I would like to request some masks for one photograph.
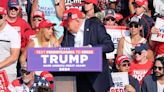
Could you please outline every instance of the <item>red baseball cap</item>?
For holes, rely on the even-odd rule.
[[[132,3],[135,4],[139,6],[144,6],[146,9],[148,6],[148,0],[134,0],[136,1]]]
[[[83,18],[83,14],[79,9],[75,8],[71,8],[65,11],[63,16],[62,23],[59,25],[64,26],[66,26],[67,22],[67,18],[70,17],[69,20],[69,21],[79,18]]]
[[[92,3],[96,5],[97,7],[98,3],[98,0],[85,0],[82,2]]]
[[[54,82],[54,78],[52,74],[48,72],[44,71],[40,74],[40,76],[45,78],[49,83],[50,81],[50,88],[53,88],[54,87],[53,80]]]
[[[121,21],[119,20],[123,19],[123,15],[119,13],[116,13],[115,16],[116,21]]]
[[[50,21],[46,20],[42,20],[39,24],[38,28],[49,28],[47,27],[55,26],[57,24],[55,23],[51,23]]]
[[[2,7],[0,7],[0,14],[6,14],[6,9]]]
[[[40,11],[41,10],[37,10],[33,13],[32,17],[38,16],[42,18],[44,18],[45,17],[44,12]]]
[[[125,55],[119,55],[121,56],[117,56],[116,59],[115,64],[117,64],[117,65],[122,63],[122,62],[126,60],[130,62],[130,59]]]

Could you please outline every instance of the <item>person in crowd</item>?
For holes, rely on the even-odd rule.
[[[23,40],[23,41],[25,44],[26,47],[28,43],[31,38],[35,37],[37,33],[39,30],[38,25],[39,27],[39,23],[43,20],[44,20],[44,13],[42,11],[38,10],[37,11],[36,10],[32,16],[32,18],[33,22],[32,20],[33,24],[32,22],[33,26],[32,30],[27,31],[25,32],[25,36]]]
[[[113,85],[110,72],[108,68],[108,64],[106,59],[105,58],[105,53],[110,52],[111,52],[114,50],[114,46],[110,36],[106,32],[106,30],[103,24],[95,19],[96,20],[90,19],[85,19],[83,13],[79,10],[75,8],[70,8],[70,9],[65,11],[64,13],[63,20],[61,24],[63,26],[67,28],[66,32],[65,32],[63,40],[61,45],[64,47],[102,47],[103,57],[104,55],[103,62],[103,68],[102,72],[98,73],[80,73],[76,76],[77,82],[77,92],[107,92],[112,85]],[[70,12],[73,15],[68,19],[67,19]]]
[[[130,66],[131,60],[125,55],[120,55],[122,56],[117,56],[116,59],[115,64],[118,71],[119,72],[128,72],[130,68]],[[127,76],[129,77],[129,85],[127,85],[125,86],[125,90],[128,92],[140,92],[140,89],[138,80],[131,76],[131,75]]]
[[[116,26],[117,25],[116,21],[115,17],[116,19],[115,15],[115,11],[113,10],[109,10],[107,15],[104,17],[103,21],[104,25],[111,26]]]
[[[20,9],[18,0],[12,1],[13,0],[9,0],[8,5],[9,5],[8,8],[9,6],[7,13],[7,22],[13,27],[17,30],[21,37],[21,50],[22,52],[25,48],[24,42],[22,41],[24,38],[24,33],[27,31],[31,30],[31,28],[29,24],[23,19],[18,16]]]
[[[147,0],[148,4],[148,8],[147,15],[151,17],[154,15],[154,9],[153,4],[153,0]],[[134,8],[133,2],[135,2],[135,0],[129,0],[129,6],[130,14],[135,14],[135,6]]]
[[[84,5],[82,8],[83,13],[86,15],[86,18],[95,18],[96,17],[100,20],[102,20],[104,16],[102,12],[101,14],[99,7],[98,6],[98,0],[85,0],[83,1]]]
[[[155,56],[161,56],[159,55],[164,56],[164,42],[162,42],[152,41],[150,38],[149,41],[150,39],[149,43],[150,41],[150,46],[155,53]],[[151,34],[158,34],[160,31],[160,29],[159,29],[154,26],[153,26],[151,30]],[[164,18],[164,17],[162,18],[163,20]]]
[[[36,92],[37,88],[40,86],[44,86],[49,87],[49,82],[43,77],[36,75],[35,72],[29,71],[27,70],[27,66],[25,62],[21,67],[21,70],[22,76],[17,78],[10,83],[8,87],[8,89],[12,92]]]
[[[57,25],[56,24],[55,29],[58,30],[54,33],[57,38],[58,39],[62,39],[64,28],[61,26],[60,25],[61,20],[63,16],[63,12],[65,11],[65,0],[34,0],[33,4],[32,5],[31,15],[33,15],[33,13],[37,10],[43,11],[45,15],[45,19],[47,19],[51,21],[52,23],[56,23]]]
[[[148,45],[146,44],[140,44],[136,46],[133,52],[134,54],[134,56],[135,60],[131,62],[130,68],[129,70],[129,74],[138,80],[140,85],[142,84],[142,81],[144,77],[151,74],[151,69],[153,65],[153,62],[147,59],[147,55]]]
[[[140,23],[138,18],[132,20],[131,21],[128,26],[129,26],[130,34],[130,36],[127,36],[120,38],[118,45],[117,53],[118,57],[120,55],[125,55],[129,57],[130,59],[134,59],[131,57],[133,56],[132,49],[134,49],[135,46],[140,43],[146,43],[146,39],[145,38],[141,36],[142,31],[140,30],[142,30],[142,26],[141,23]]]
[[[150,75],[145,77],[143,80],[143,82],[141,88],[141,92],[164,92],[164,57],[159,57],[155,59],[153,66],[153,74]]]
[[[13,0],[15,1],[9,0],[8,1],[8,5],[7,18],[7,22],[13,27],[17,30],[21,38],[21,50],[20,54],[24,51],[25,47],[25,41],[24,43],[25,36],[24,36],[26,31],[32,30],[31,29],[30,25],[24,20],[25,19],[20,18],[18,14],[19,14],[20,10],[19,4],[18,0]],[[18,58],[17,67],[17,76],[20,76],[20,72],[19,74],[20,68],[20,62]]]
[[[142,23],[143,29],[143,34],[142,34],[144,38],[149,38],[150,34],[149,34],[151,29],[154,24],[154,22],[153,18],[152,18],[147,15],[148,9],[148,1],[146,0],[135,0],[135,2],[133,2],[133,4],[135,8],[135,15],[134,16],[138,17],[140,20],[141,25]]]
[[[1,47],[0,52],[0,68],[1,70],[5,70],[7,74],[9,81],[10,82],[15,79],[17,75],[16,68],[16,64],[19,54],[20,50],[21,40],[19,35],[17,31],[7,23],[6,19],[7,15],[6,10],[2,7],[0,7],[0,49]]]
[[[53,26],[57,24],[54,24],[47,20],[42,20],[39,24],[38,29],[39,27],[39,30],[35,37],[33,37],[31,38],[29,43],[28,44],[26,48],[31,47],[55,47],[59,46],[58,41],[55,37],[53,33],[53,31],[55,31],[53,27]],[[20,63],[22,64],[26,63],[26,59],[27,59],[26,55],[27,53],[27,49],[25,49],[25,50],[22,54],[20,58]]]

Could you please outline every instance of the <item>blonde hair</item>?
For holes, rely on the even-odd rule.
[[[42,45],[42,40],[44,36],[46,29],[47,28],[40,28],[39,32],[36,34],[36,36],[38,40],[38,43],[41,47]],[[56,37],[55,35],[56,33],[56,30],[53,29],[55,33],[54,35],[53,33],[53,35],[50,39],[50,45],[54,45],[54,44],[59,42]]]

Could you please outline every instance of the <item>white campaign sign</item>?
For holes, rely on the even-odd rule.
[[[124,92],[124,88],[126,84],[127,86],[129,83],[128,73],[126,72],[117,72],[115,73],[111,73],[113,82],[114,83],[114,87],[112,87],[110,88],[110,92]]]
[[[157,34],[152,34],[151,39],[151,40],[160,42],[164,42],[164,20],[160,18],[157,18],[155,25],[155,27],[159,29],[159,33]]]
[[[112,59],[116,58],[114,57],[117,52],[118,42],[121,37],[128,36],[130,33],[127,27],[123,26],[106,26],[106,29],[107,33],[111,36],[112,42],[113,40],[115,50],[114,51],[110,53],[106,53],[106,55],[107,59]]]

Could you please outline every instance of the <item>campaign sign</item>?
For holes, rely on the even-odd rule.
[[[7,88],[9,84],[9,82],[5,71],[0,71],[0,92],[7,92]]]
[[[159,28],[159,30],[158,34],[153,34],[152,33],[151,40],[160,42],[164,42],[164,20],[160,18],[157,18],[156,21],[155,26],[158,30]]]
[[[62,47],[60,48],[28,48],[27,58],[28,68],[29,71],[45,71],[66,72],[101,72],[102,70],[102,48],[97,47],[95,48],[84,47],[78,48],[72,48],[74,47],[68,48]]]
[[[130,35],[129,29],[125,26],[106,26],[106,30],[109,35],[110,35],[112,40],[114,44],[114,48],[115,48],[113,52],[109,53],[106,54],[107,59],[112,59],[116,58],[114,57],[117,52],[118,42],[120,38],[126,36]]]
[[[124,92],[124,88],[126,84],[127,86],[129,83],[128,73],[126,72],[118,72],[114,73],[111,73],[112,78],[114,85],[115,86],[110,88],[110,92]]]
[[[77,8],[81,10],[83,5],[85,4],[81,4],[83,3],[81,1],[83,0],[65,0],[65,5],[66,9],[75,8]]]

